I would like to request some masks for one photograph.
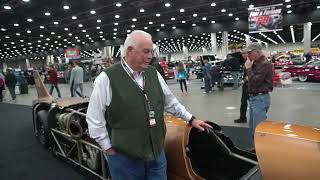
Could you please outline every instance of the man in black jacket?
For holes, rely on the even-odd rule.
[[[7,73],[5,77],[5,81],[11,95],[13,101],[14,100],[16,99],[15,89],[16,83],[17,82],[15,76],[12,71],[12,68],[8,68],[7,71]]]
[[[240,68],[240,64],[239,60],[231,55],[230,56],[230,68],[231,74],[233,78],[233,89],[238,89],[239,85],[239,78]]]

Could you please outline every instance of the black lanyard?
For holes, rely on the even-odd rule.
[[[121,63],[124,68],[124,69],[132,80],[139,88],[143,94],[145,98],[145,100],[147,103],[149,110],[149,111],[151,110],[151,106],[149,100],[149,99],[144,89],[145,87],[145,77],[143,74],[143,86],[140,86],[139,84],[134,77],[133,73],[130,70],[124,61],[123,59],[121,62]]]

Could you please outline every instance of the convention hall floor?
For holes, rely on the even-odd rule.
[[[214,92],[207,94],[203,94],[203,90],[200,89],[203,83],[198,79],[190,80],[188,85],[189,91],[189,96],[182,96],[180,90],[179,84],[174,80],[169,80],[168,85],[169,87],[181,103],[193,114],[197,117],[207,120],[215,122],[220,125],[227,126],[248,126],[248,123],[240,124],[233,123],[233,120],[239,117],[239,112],[241,93],[241,87],[237,90],[232,90],[231,88],[227,88],[223,91],[214,90]],[[275,88],[273,92],[271,93],[272,97],[271,107],[268,113],[268,119],[275,121],[280,121],[292,123],[306,124],[320,126],[320,120],[319,122],[320,112],[318,109],[318,102],[320,99],[320,83],[314,82],[310,82],[302,83],[294,80],[292,85],[285,87],[281,87]],[[33,99],[37,98],[35,87],[29,87],[29,94],[17,95],[17,99],[14,101],[10,100],[9,92],[5,92],[5,103],[11,103],[31,106]],[[59,84],[60,89],[64,98],[70,96],[68,84]],[[86,96],[90,96],[92,89],[92,83],[88,82],[84,84],[84,91]],[[53,96],[57,96],[55,89]]]

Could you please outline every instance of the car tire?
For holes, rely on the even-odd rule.
[[[307,76],[303,76],[301,75],[298,77],[299,81],[304,82],[308,81],[307,80]]]
[[[36,118],[37,138],[39,142],[44,148],[48,148],[49,146],[49,133],[48,120],[48,112],[45,110],[41,110],[37,113]]]

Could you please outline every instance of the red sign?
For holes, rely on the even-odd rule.
[[[65,53],[65,57],[69,59],[79,59],[80,57],[80,52],[78,48],[69,48],[67,49],[66,49]]]

